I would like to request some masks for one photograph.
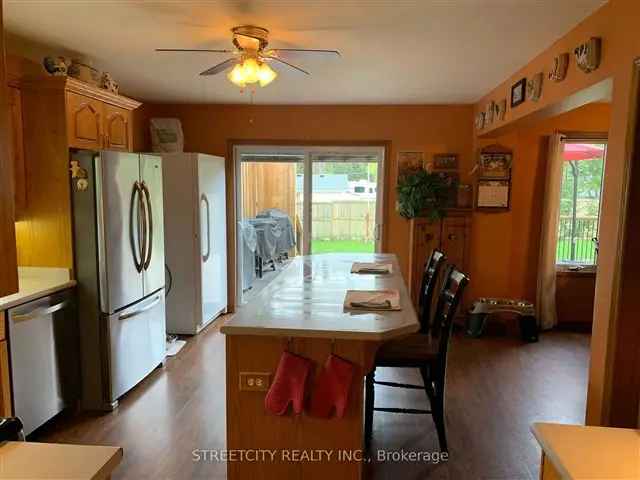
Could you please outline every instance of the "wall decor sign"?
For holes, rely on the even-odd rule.
[[[599,67],[601,58],[601,39],[598,37],[593,37],[586,42],[578,46],[574,50],[574,52],[578,66],[584,73],[589,73],[595,70]]]
[[[511,107],[513,108],[519,105],[525,101],[526,87],[526,78],[523,78],[517,82],[512,86],[511,91]]]
[[[446,153],[448,154],[435,154],[433,158],[433,170],[449,171],[458,169],[458,155],[456,154]]]
[[[475,126],[477,130],[481,130],[484,128],[485,124],[485,113],[486,112],[482,111],[476,114],[475,121]]]
[[[539,72],[531,78],[527,80],[526,91],[526,98],[531,101],[537,102],[541,95],[542,91],[543,77],[543,73]]]
[[[506,99],[502,99],[494,104],[495,105],[494,110],[495,108],[495,120],[501,121],[504,120],[506,113],[507,106],[507,102]]]
[[[511,169],[512,157],[512,153],[500,152],[489,152],[480,154],[480,177],[485,178],[509,178]]]
[[[569,53],[562,53],[554,58],[554,62],[548,75],[549,79],[556,82],[560,82],[564,80],[566,76],[569,62]]]
[[[423,169],[425,157],[424,152],[416,151],[402,151],[398,153],[398,178],[402,177],[402,176],[415,173]]]

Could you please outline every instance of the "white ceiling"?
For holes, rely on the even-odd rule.
[[[271,47],[325,48],[341,50],[342,57],[335,59],[300,59],[299,65],[312,71],[311,77],[276,66],[280,76],[270,85],[255,92],[254,103],[283,104],[404,104],[471,103],[489,91],[605,2],[601,0],[310,0],[233,1],[47,0],[5,0],[5,28],[12,34],[9,39],[17,37],[48,46],[47,53],[70,52],[92,60],[95,67],[111,72],[127,94],[141,99],[166,102],[243,103],[250,101],[248,94],[243,94],[223,76],[200,77],[198,73],[227,58],[220,54],[198,53],[156,53],[153,48],[231,48],[231,27],[242,24],[255,24],[271,29]],[[37,58],[44,50],[23,49],[25,54]]]

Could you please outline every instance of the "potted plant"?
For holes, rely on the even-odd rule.
[[[446,215],[445,207],[447,203],[448,193],[450,187],[444,178],[436,173],[429,172],[424,170],[420,170],[415,172],[404,175],[398,180],[397,190],[400,215],[406,218],[425,217],[435,221],[440,219]]]

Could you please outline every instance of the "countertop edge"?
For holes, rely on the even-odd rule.
[[[18,306],[36,299],[41,298],[60,291],[75,287],[77,284],[76,280],[68,280],[68,281],[40,290],[32,292],[11,300],[4,301],[0,298],[0,311],[6,310]],[[16,295],[13,294],[9,296]]]
[[[265,336],[307,338],[320,338],[340,340],[381,341],[385,341],[419,331],[419,324],[416,324],[385,331],[373,332],[347,331],[340,331],[305,329],[266,327],[251,327],[228,325],[224,325],[220,328],[220,332],[228,336]]]
[[[558,457],[555,451],[546,440],[543,433],[539,429],[540,426],[549,425],[553,424],[546,422],[534,422],[530,429],[532,433],[538,442],[544,455],[549,458],[556,470],[561,474],[563,479],[571,479],[572,477]]]

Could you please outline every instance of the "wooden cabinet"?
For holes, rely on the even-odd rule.
[[[27,266],[41,266],[73,268],[72,232],[69,169],[69,148],[97,150],[105,149],[132,151],[132,130],[131,111],[140,106],[139,102],[83,83],[68,77],[22,78],[20,84],[22,94],[25,158],[28,175],[27,195],[28,199],[25,219],[18,224],[17,237],[20,264]]]
[[[67,92],[66,106],[68,143],[70,147],[89,149],[103,149],[125,151],[132,151],[131,111],[118,106],[103,102],[99,100],[72,92]]]
[[[440,245],[441,250],[445,252],[448,259],[448,263],[456,265],[460,269],[466,272],[466,267],[468,264],[468,238],[470,227],[470,217],[466,216],[451,216],[443,220],[442,225],[442,233]]]
[[[132,134],[130,122],[131,112],[123,108],[112,105],[104,104],[104,136],[105,148],[111,150],[131,151],[132,139]]]
[[[5,47],[2,23],[2,6],[0,2],[0,173],[0,283],[0,297],[18,292],[17,256],[15,231],[14,190],[13,161],[11,150],[12,137],[10,123],[10,104],[7,89],[7,79],[5,63]]]
[[[102,117],[103,105],[101,101],[82,95],[72,92],[67,92],[66,97],[67,133],[69,147],[84,149],[100,149],[103,145],[103,132]]]
[[[447,263],[456,265],[461,271],[468,273],[468,268],[469,255],[468,250],[471,225],[471,211],[449,211],[444,219],[434,222],[424,218],[417,218],[410,220],[410,262],[408,286],[413,302],[417,305],[422,276],[425,264],[433,249],[437,248],[443,251],[447,256]]]

